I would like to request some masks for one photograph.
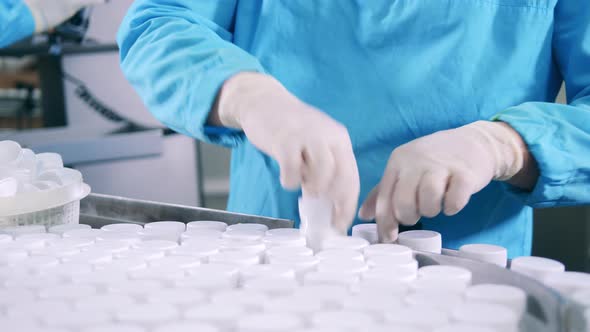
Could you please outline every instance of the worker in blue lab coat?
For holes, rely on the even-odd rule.
[[[2,0],[0,3],[0,48],[4,47],[29,36],[36,32],[44,31],[53,28],[75,14],[82,7],[105,2],[105,0]]]
[[[420,220],[423,228],[442,232],[445,247],[456,248],[466,243],[492,243],[508,247],[510,257],[531,253],[532,207],[547,207],[590,202],[590,0],[442,0],[438,1],[346,0],[307,1],[267,0],[137,0],[130,8],[118,34],[121,67],[151,112],[170,128],[199,139],[232,147],[231,186],[228,210],[298,220],[297,189],[330,198],[334,203],[334,225],[343,231],[360,216],[364,220],[376,219],[382,242],[394,241],[400,225],[411,225]],[[568,105],[553,103],[563,80],[567,86]]]

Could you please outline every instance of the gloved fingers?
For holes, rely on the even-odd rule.
[[[379,192],[379,186],[375,186],[370,192],[360,208],[358,215],[360,219],[367,221],[373,220],[375,218],[376,208],[377,197]]]
[[[449,177],[448,171],[427,171],[422,177],[418,191],[418,203],[420,215],[431,218],[434,217],[440,213],[442,208],[443,200],[448,183]]]
[[[451,216],[456,214],[466,206],[472,194],[475,193],[472,177],[469,175],[460,175],[454,174],[450,176],[447,191],[445,195],[443,204],[444,206],[444,215]]]
[[[420,217],[418,210],[418,189],[423,172],[409,171],[407,172],[400,172],[393,192],[392,201],[393,211],[395,219],[404,225],[412,225],[416,224]]]
[[[303,155],[302,175],[303,179],[303,185],[307,191],[313,194],[319,194],[327,192],[334,176],[335,162],[333,153],[327,144],[313,142],[304,146]]]
[[[333,221],[335,228],[344,233],[346,232],[354,220],[357,208],[360,189],[360,182],[357,163],[351,146],[338,146],[333,149],[335,164],[334,175],[330,184],[330,190],[328,191],[334,202]]]
[[[272,154],[279,164],[281,185],[288,190],[296,190],[301,186],[302,180],[302,163],[303,165],[302,148],[300,145],[293,143],[288,143],[281,145],[274,145]]]
[[[397,174],[395,170],[391,169],[386,169],[381,181],[378,186],[378,191],[375,208],[375,217],[378,229],[379,241],[385,243],[389,243],[395,241],[397,238],[397,234],[399,227],[399,222],[394,216],[392,202],[393,204],[393,194],[397,179]]]

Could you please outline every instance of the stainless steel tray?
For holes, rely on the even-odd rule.
[[[523,322],[523,330],[529,332],[583,332],[588,331],[584,321],[582,308],[576,304],[566,300],[556,292],[537,281],[528,277],[494,265],[482,263],[459,257],[457,251],[444,249],[442,255],[422,252],[416,252],[416,258],[421,266],[439,264],[460,266],[469,269],[473,274],[473,284],[488,283],[498,283],[516,286],[526,291],[528,295],[527,314]],[[110,223],[133,223],[142,224],[154,221],[170,220],[186,222],[198,220],[210,220],[223,221],[229,224],[242,223],[261,223],[266,225],[270,228],[293,228],[293,221],[234,213],[224,211],[132,199],[120,197],[96,194],[92,194],[81,201],[80,214],[80,222],[98,228]]]

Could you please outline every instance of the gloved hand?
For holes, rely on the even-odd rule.
[[[50,29],[58,25],[74,15],[77,11],[86,6],[104,3],[107,1],[105,0],[23,0],[32,12],[35,22],[35,32],[41,32]]]
[[[456,129],[442,131],[414,140],[395,149],[390,158],[382,179],[369,195],[361,207],[358,217],[368,220],[376,218],[381,242],[390,242],[397,239],[398,225],[414,225],[421,216],[434,217],[442,211],[447,215],[454,215],[464,208],[472,195],[484,188],[492,180],[508,180],[517,174],[523,167],[528,151],[519,134],[508,125],[501,122],[478,121]]]
[[[250,142],[259,149],[276,160],[280,168],[280,182],[284,188],[294,190],[301,186],[306,193],[327,198],[333,202],[332,220],[336,229],[344,233],[353,221],[356,211],[360,187],[358,169],[347,128],[326,114],[303,102],[290,93],[275,79],[269,76],[257,73],[240,73],[226,81],[218,97],[215,114],[219,117],[218,121],[225,126],[243,130]]]

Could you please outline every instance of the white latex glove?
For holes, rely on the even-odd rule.
[[[361,207],[358,217],[368,220],[376,218],[381,242],[390,242],[397,239],[398,225],[415,225],[421,216],[434,217],[442,211],[447,215],[454,215],[464,208],[472,195],[478,192],[493,180],[508,180],[518,173],[523,167],[525,156],[528,152],[520,136],[509,125],[499,122],[478,121],[456,129],[442,131],[414,140],[395,149],[390,158],[381,181],[369,195]]]
[[[345,232],[352,222],[357,208],[360,184],[358,170],[347,128],[319,110],[303,102],[290,93],[275,79],[269,76],[257,73],[240,73],[228,80],[219,94],[216,111],[223,126],[241,129],[253,145],[276,160],[280,168],[280,182],[284,188],[294,190],[301,186],[308,193],[325,197],[333,202],[332,222],[337,230]]]
[[[69,18],[73,16],[76,12],[84,7],[99,4],[105,3],[107,0],[23,0],[25,4],[29,7],[33,15],[35,22],[35,31],[40,32],[45,31],[54,27],[65,21]]]

